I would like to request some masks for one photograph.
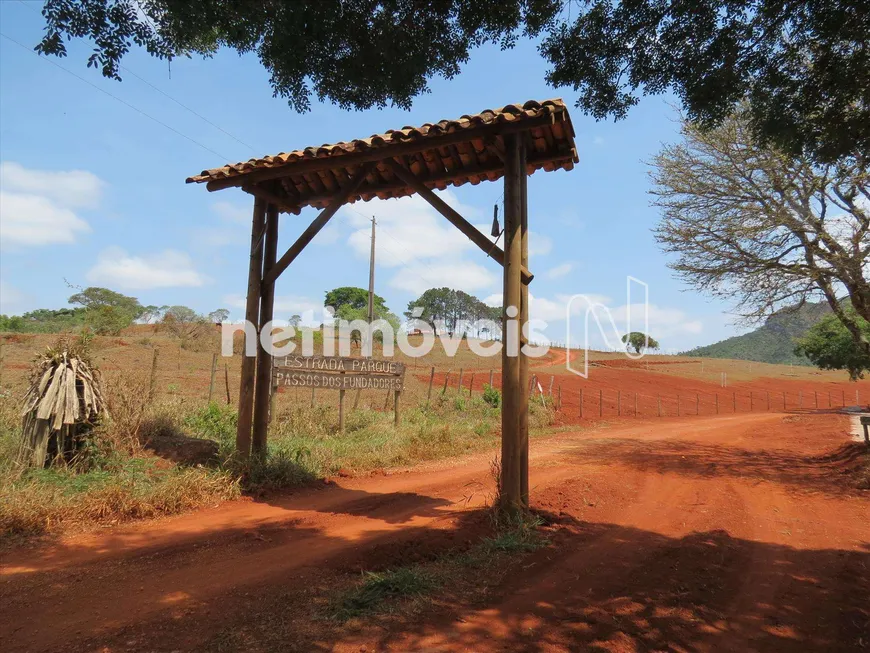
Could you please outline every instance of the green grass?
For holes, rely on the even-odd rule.
[[[448,551],[429,562],[396,567],[380,571],[367,571],[351,587],[338,592],[329,603],[327,617],[341,622],[370,615],[417,610],[430,601],[444,588],[458,589],[470,583],[468,590],[481,591],[480,584],[475,581],[483,572],[491,583],[495,584],[517,558],[548,545],[549,541],[537,531],[543,522],[534,515],[517,515],[507,521],[493,513],[494,533],[465,552]]]

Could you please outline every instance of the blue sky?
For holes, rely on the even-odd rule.
[[[267,74],[255,57],[224,51],[212,59],[178,60],[169,65],[135,49],[122,61],[124,82],[106,80],[85,65],[89,45],[72,41],[67,59],[44,59],[29,51],[42,35],[40,3],[1,2],[0,31],[29,49],[0,37],[0,191],[0,312],[14,314],[37,308],[64,306],[73,286],[101,285],[138,297],[143,304],[184,304],[204,313],[223,306],[240,318],[246,283],[251,197],[236,189],[209,194],[202,185],[185,185],[184,178],[205,168],[302,147],[355,138],[532,99],[562,97],[573,106],[572,89],[553,89],[544,84],[546,65],[528,41],[505,53],[489,46],[475,52],[458,79],[431,81],[431,93],[418,98],[410,111],[392,109],[348,112],[327,104],[315,104],[311,113],[297,114],[271,92]],[[737,334],[728,305],[689,291],[672,275],[650,232],[659,215],[649,202],[646,165],[663,143],[678,140],[678,127],[670,98],[646,98],[621,122],[599,122],[572,110],[580,163],[571,172],[537,173],[529,178],[533,315],[550,323],[545,333],[555,340],[565,341],[565,296],[586,292],[611,308],[617,320],[624,319],[628,274],[649,284],[650,330],[667,350],[682,350]],[[494,300],[500,292],[500,269],[418,198],[354,204],[342,210],[278,281],[276,317],[320,307],[325,291],[340,285],[367,286],[369,217],[379,218],[376,290],[398,314],[425,288],[448,285]],[[487,225],[503,187],[499,182],[451,189],[444,197],[476,224]],[[287,247],[317,213],[309,208],[299,216],[282,216],[279,251]]]

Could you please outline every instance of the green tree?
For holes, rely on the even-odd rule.
[[[431,325],[437,332],[437,323],[443,323],[444,327],[451,336],[455,334],[459,328],[461,322],[470,323],[483,319],[490,319],[498,323],[500,319],[500,309],[494,309],[488,306],[478,298],[462,291],[444,287],[428,289],[418,298],[410,302],[404,314],[409,320],[415,318]]]
[[[642,332],[633,331],[622,336],[622,342],[628,344],[634,349],[636,353],[640,353],[643,350],[658,350],[660,347],[659,343],[652,337]]]
[[[870,371],[870,355],[857,345],[851,334],[836,315],[828,315],[810,329],[804,337],[797,340],[796,354],[805,356],[821,369],[847,370],[852,381],[864,378],[865,372]],[[852,318],[858,323],[866,338],[870,341],[870,323],[857,315],[851,307],[847,307],[843,310],[852,314]]]
[[[329,291],[326,293],[324,305],[333,307],[338,312],[341,307],[347,306],[353,309],[359,309],[363,310],[363,318],[365,320],[368,303],[368,290],[357,287],[340,287]],[[374,310],[375,320],[380,315],[390,312],[386,305],[384,298],[374,293]]]
[[[77,304],[85,308],[84,323],[96,333],[103,335],[114,335],[130,325],[143,314],[145,310],[137,299],[102,287],[89,287],[72,295],[68,300],[70,304]]]
[[[415,97],[427,91],[431,77],[454,78],[478,46],[492,42],[509,49],[522,37],[538,41],[541,54],[551,67],[546,80],[555,87],[571,86],[578,94],[577,106],[597,118],[623,118],[641,96],[673,92],[690,118],[707,127],[720,124],[744,97],[750,102],[750,126],[759,143],[771,141],[793,154],[806,153],[826,162],[870,153],[870,56],[866,0],[823,2],[816,0],[632,0],[502,0],[493,3],[476,0],[331,0],[300,2],[240,2],[236,0],[46,0],[42,10],[46,23],[44,37],[36,48],[40,54],[66,56],[66,43],[71,37],[88,39],[94,47],[86,63],[119,80],[121,60],[135,44],[162,60],[197,54],[208,57],[224,46],[242,53],[255,52],[269,73],[274,95],[284,97],[295,110],[309,110],[311,96],[354,110],[394,104],[407,110]]]
[[[229,310],[222,308],[213,311],[209,313],[208,317],[210,321],[216,324],[221,324],[227,320],[230,314]]]

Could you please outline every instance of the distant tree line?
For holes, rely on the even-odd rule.
[[[428,289],[418,298],[410,302],[404,314],[408,320],[417,319],[430,325],[437,332],[439,322],[451,337],[456,334],[461,324],[471,325],[479,320],[492,320],[497,326],[501,320],[501,307],[491,307],[478,298],[462,291],[443,287]],[[492,333],[485,328],[471,334],[464,332],[458,335],[468,335],[496,337],[499,333]]]
[[[7,332],[40,333],[56,333],[77,331],[84,329],[98,335],[115,335],[135,323],[146,324],[159,324],[172,334],[184,339],[191,337],[199,330],[210,323],[221,323],[229,317],[229,310],[221,308],[203,315],[188,307],[180,305],[170,306],[143,306],[137,299],[106,288],[89,287],[74,294],[67,300],[74,308],[48,309],[38,309],[16,316],[0,314],[0,331]]]

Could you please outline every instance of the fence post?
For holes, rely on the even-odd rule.
[[[829,390],[828,393],[828,408],[832,408],[831,392]]]
[[[449,368],[445,376],[444,384],[442,392],[442,395],[445,394],[448,386],[448,383],[451,370]]]
[[[754,409],[754,394],[751,390],[750,392],[750,411],[751,413]]]
[[[715,398],[715,405],[716,415],[719,415],[719,397],[718,393],[716,393]]]
[[[226,399],[227,405],[231,404],[231,398],[229,381],[228,372],[228,365],[229,364],[225,363],[225,379]]]
[[[766,391],[766,398],[767,406],[767,410],[770,411],[770,392],[768,391]]]
[[[736,391],[732,393],[733,411],[736,415],[737,411],[737,408]]]
[[[157,347],[154,347],[152,357],[152,363],[149,384],[149,397],[148,395],[149,402],[153,401],[154,396],[155,392],[156,382],[157,365],[158,353],[159,351]]]
[[[551,375],[551,379],[549,384],[548,393],[551,398],[553,394],[554,375]]]
[[[435,370],[435,366],[432,366],[430,374],[430,378],[428,387],[426,405],[427,410],[430,403],[432,387],[434,379]]]
[[[621,416],[621,390],[618,390],[617,401],[617,412],[618,416]]]
[[[845,397],[845,390],[841,390],[842,396],[842,404],[844,408],[846,406]]]
[[[599,389],[599,417],[603,417],[603,389]]]
[[[475,374],[473,371],[469,383],[469,395],[470,399],[473,394],[473,386],[474,382]]]
[[[315,405],[315,387],[312,386],[310,405],[313,408]]]
[[[464,369],[460,368],[458,380],[458,394],[460,394],[461,395],[463,379],[463,370]]]
[[[634,416],[638,418],[638,394],[639,393],[635,392],[634,399]]]
[[[700,414],[699,412],[700,404],[699,393],[696,393],[696,416]]]
[[[216,370],[217,360],[218,354],[213,352],[213,355],[210,373],[210,379],[208,395],[208,404],[211,404],[213,395],[214,387],[214,382]]]
[[[492,368],[489,372],[489,386],[492,387],[493,385],[493,372]]]
[[[400,423],[400,410],[399,412],[400,396],[401,392],[398,390],[394,390],[394,426],[398,427]]]
[[[558,410],[561,411],[562,409],[562,398],[561,383],[558,387]]]
[[[657,394],[657,409],[658,417],[661,417],[662,415],[661,400],[661,396]]]
[[[583,417],[583,390],[582,388],[579,392],[579,415],[582,420]]]
[[[814,408],[817,409],[818,409],[818,391],[814,391]]]
[[[339,432],[343,434],[345,427],[345,413],[344,409],[345,393],[346,392],[344,388],[339,389]]]

